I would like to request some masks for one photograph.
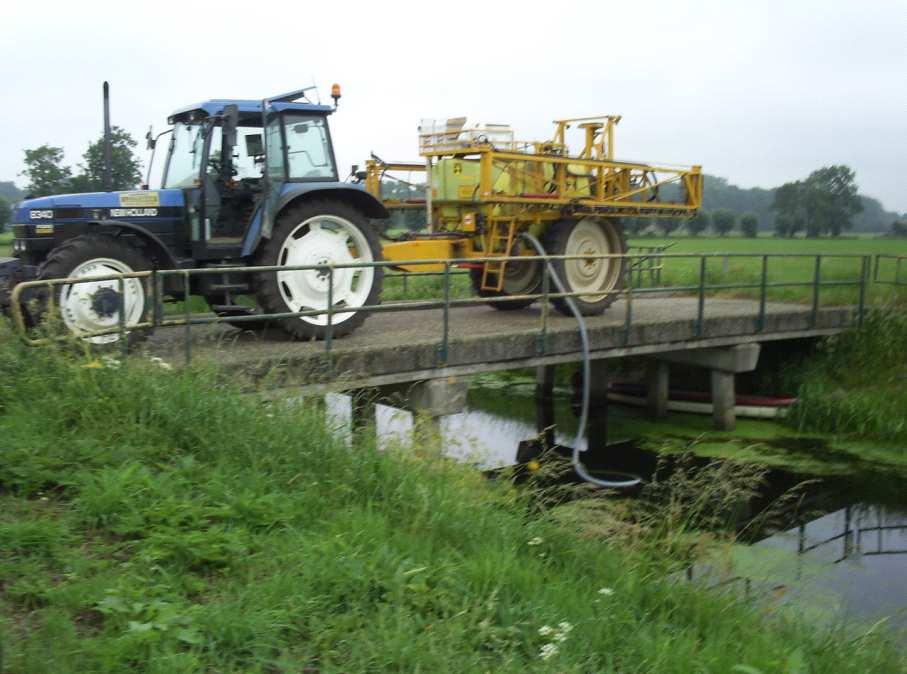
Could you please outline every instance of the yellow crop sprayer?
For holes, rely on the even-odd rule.
[[[475,291],[481,296],[498,299],[490,304],[499,309],[517,309],[533,303],[529,298],[501,301],[505,297],[539,294],[543,272],[532,248],[521,242],[520,234],[526,231],[541,240],[546,253],[567,258],[552,260],[557,273],[583,314],[601,313],[616,297],[623,284],[626,265],[624,258],[603,256],[623,254],[627,251],[621,217],[684,218],[694,214],[702,199],[702,175],[700,166],[685,168],[656,166],[614,159],[614,134],[620,115],[556,120],[553,140],[519,142],[509,126],[493,125],[466,128],[465,117],[421,124],[419,134],[422,163],[389,163],[376,158],[368,160],[364,177],[367,191],[382,201],[389,211],[425,208],[428,226],[426,232],[412,233],[383,246],[383,256],[408,272],[438,271],[442,265],[406,264],[425,259],[466,260]],[[425,171],[425,198],[416,200],[387,199],[382,196],[383,180],[401,171]],[[583,148],[572,154],[565,140],[571,127],[583,134]],[[570,312],[563,298],[553,302],[562,313]]]

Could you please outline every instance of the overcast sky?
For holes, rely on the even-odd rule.
[[[331,82],[342,83],[344,97],[331,122],[341,173],[373,151],[388,159],[417,159],[416,128],[420,119],[468,115],[470,122],[511,123],[521,138],[549,138],[552,118],[607,113],[623,114],[615,144],[619,158],[697,165],[738,185],[771,187],[803,176],[823,165],[843,163],[855,168],[861,192],[879,198],[888,209],[907,210],[907,0],[738,1],[554,2],[378,2],[206,3],[54,2],[19,0],[5,4],[0,51],[4,130],[0,139],[0,180],[15,180],[22,187],[22,149],[47,143],[64,147],[72,165],[101,130],[101,81],[111,81],[113,121],[141,139],[150,123],[161,131],[171,110],[211,97],[261,98],[316,82],[328,101]]]

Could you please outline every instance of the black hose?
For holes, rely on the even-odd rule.
[[[572,297],[566,296],[565,300],[578,323],[581,341],[582,353],[582,396],[581,411],[577,433],[572,450],[572,464],[576,473],[584,480],[601,487],[615,489],[628,489],[638,486],[643,481],[639,478],[628,480],[615,481],[599,479],[589,474],[580,458],[580,444],[584,439],[588,416],[590,397],[590,384],[591,372],[588,334],[585,321]],[[527,232],[523,232],[519,235],[526,240],[534,247],[538,254],[544,258],[546,270],[560,293],[564,294],[568,292],[547,257],[543,247],[537,238]]]

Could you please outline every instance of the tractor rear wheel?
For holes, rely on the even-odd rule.
[[[481,298],[504,298],[510,296],[536,294],[540,292],[542,281],[541,264],[527,257],[525,261],[509,262],[505,265],[503,285],[500,291],[482,289],[483,268],[470,269],[470,278],[474,292]],[[504,311],[524,309],[535,303],[534,299],[513,300],[488,302],[488,304],[496,309]]]
[[[128,344],[132,346],[145,339],[151,332],[151,328],[127,329],[136,324],[149,321],[152,305],[147,278],[126,278],[123,283],[122,298],[117,280],[88,281],[54,287],[54,301],[64,325],[75,337],[91,332],[118,328],[120,321],[120,305],[122,301]],[[151,270],[151,264],[141,250],[123,240],[109,235],[90,234],[71,238],[51,251],[39,269],[38,279],[74,278],[87,279],[115,274],[125,274]],[[113,345],[119,342],[120,334],[115,332],[110,334],[81,337],[85,342],[97,346]]]
[[[262,246],[255,259],[258,266],[300,266],[374,262],[382,259],[380,242],[363,213],[345,203],[332,200],[315,200],[288,207],[278,216],[272,237]],[[331,320],[333,337],[349,334],[365,320],[367,314],[355,308],[378,303],[383,283],[383,267],[334,268],[332,284],[327,268],[299,271],[262,272],[256,275],[257,300],[266,314],[328,309],[329,287],[333,311]],[[322,339],[327,335],[328,314],[325,313],[273,321],[292,337],[299,339]]]
[[[626,258],[600,258],[596,259],[553,260],[551,264],[569,293],[580,293],[572,299],[582,315],[600,314],[617,299],[625,281]],[[545,251],[551,255],[593,255],[626,254],[627,248],[621,224],[617,219],[563,219],[548,227],[542,241]],[[573,315],[565,298],[555,298],[552,303],[558,311],[566,315]]]

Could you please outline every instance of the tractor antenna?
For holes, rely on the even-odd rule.
[[[103,137],[103,152],[104,164],[103,179],[105,191],[112,191],[111,156],[111,142],[110,109],[109,83],[104,80],[103,87],[103,114],[104,118]]]

